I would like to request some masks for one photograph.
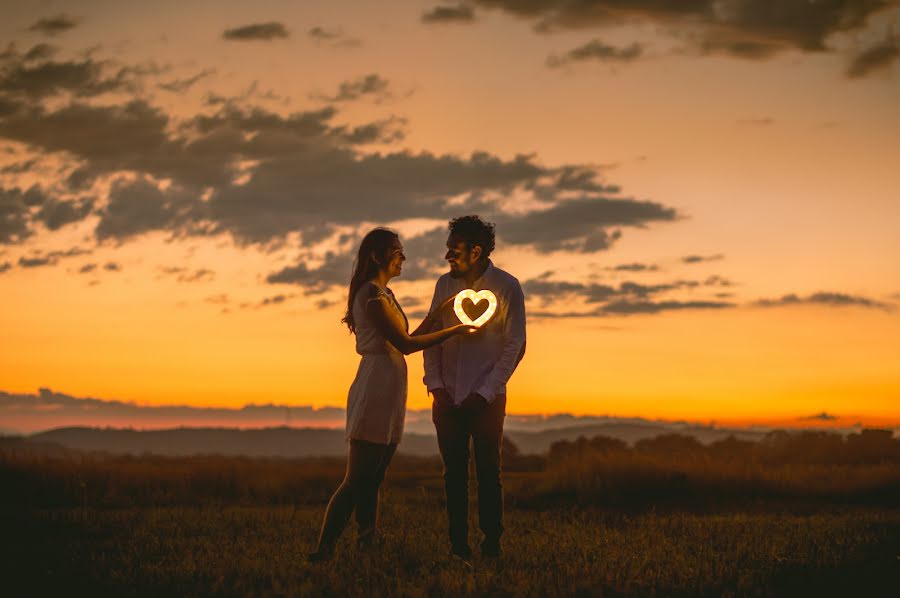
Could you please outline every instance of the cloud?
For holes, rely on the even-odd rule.
[[[21,256],[18,260],[18,265],[22,268],[33,268],[54,265],[56,265],[61,258],[73,257],[92,254],[92,250],[77,247],[73,247],[65,251],[51,251],[43,254],[35,253],[30,256]]]
[[[82,266],[78,271],[78,273],[83,274],[90,273],[96,270],[98,264],[94,263],[89,263]]]
[[[113,272],[117,272],[122,270],[121,264],[114,262],[108,262],[102,267],[107,271]]]
[[[356,100],[364,96],[372,96],[377,104],[391,97],[389,89],[391,83],[377,74],[373,73],[340,83],[338,90],[335,94],[330,96],[321,94],[311,94],[312,99],[325,100],[331,102],[342,102]]]
[[[12,266],[11,262],[7,261],[6,262],[0,263],[0,274],[4,273],[12,268]]]
[[[41,18],[29,27],[28,31],[40,33],[49,36],[54,36],[70,30],[79,24],[80,19],[63,13],[50,17]]]
[[[865,77],[875,72],[887,70],[900,55],[900,36],[889,36],[880,42],[868,48],[854,56],[846,72],[847,77],[852,79]]]
[[[32,232],[29,226],[29,206],[42,203],[45,196],[37,185],[24,192],[18,187],[6,189],[0,188],[0,244],[16,244],[31,236]]]
[[[722,309],[735,307],[735,303],[709,300],[684,300],[672,298],[660,299],[661,295],[687,290],[691,291],[711,284],[710,279],[703,282],[695,280],[678,280],[655,284],[643,284],[630,281],[621,282],[618,286],[598,283],[586,283],[575,281],[553,280],[551,271],[521,284],[527,300],[538,299],[544,308],[560,301],[574,299],[589,305],[600,304],[596,307],[583,311],[529,310],[529,316],[541,318],[567,318],[621,316],[637,314],[654,314],[666,311],[690,309]],[[718,283],[722,277],[714,277]]]
[[[406,119],[395,117],[367,123],[337,124],[335,106],[283,114],[228,97],[208,110],[177,119],[142,98],[105,105],[82,102],[75,97],[52,102],[23,102],[0,97],[0,137],[27,145],[32,152],[62,157],[68,164],[64,181],[71,190],[109,188],[98,197],[60,200],[28,199],[34,191],[9,190],[0,195],[0,241],[17,243],[32,233],[32,219],[50,228],[96,215],[95,240],[122,242],[156,230],[179,237],[228,235],[239,245],[283,243],[289,234],[298,233],[305,248],[344,228],[372,222],[396,222],[417,219],[440,221],[465,213],[477,213],[497,224],[499,242],[543,252],[598,252],[613,246],[627,227],[644,228],[658,222],[672,222],[683,216],[660,202],[623,197],[618,187],[604,182],[597,167],[581,164],[544,165],[532,154],[504,158],[483,150],[464,155],[403,151],[363,151],[362,144],[395,142],[405,134]],[[310,292],[345,283],[352,257],[341,251],[317,259],[305,257],[298,263],[268,275],[268,282],[300,284]],[[430,277],[441,264],[445,231],[439,228],[404,240],[422,252],[406,265],[412,279]],[[384,90],[387,81],[376,75],[358,79],[337,93],[347,98]],[[44,100],[62,88],[46,86],[36,95]],[[135,73],[138,67],[123,67],[120,71]]]
[[[158,88],[175,93],[182,94],[186,92],[195,84],[202,79],[216,73],[216,69],[204,69],[192,77],[181,79],[176,79],[169,82],[158,84]]]
[[[768,126],[773,124],[775,120],[770,117],[764,117],[762,118],[754,118],[742,119],[738,120],[738,124],[742,125],[753,126]]]
[[[607,267],[606,270],[617,271],[639,272],[646,271],[658,271],[658,266],[654,264],[634,263],[628,263],[626,264],[619,264],[611,267]]]
[[[95,230],[96,238],[101,241],[109,239],[122,240],[156,230],[182,231],[190,225],[192,214],[196,210],[199,203],[199,197],[189,192],[171,189],[164,192],[150,181],[142,178],[132,181],[118,179],[113,182],[109,195],[108,204],[99,212],[100,220]]]
[[[597,310],[597,315],[622,315],[647,314],[655,314],[665,311],[693,309],[725,309],[735,307],[735,303],[715,301],[639,301],[621,300],[606,304]]]
[[[701,255],[694,254],[690,255],[684,256],[681,259],[682,262],[686,264],[692,264],[704,262],[716,261],[720,260],[724,258],[724,254],[717,254],[705,256]]]
[[[637,43],[633,43],[625,47],[620,48],[606,44],[599,39],[595,39],[581,46],[575,48],[562,55],[552,55],[547,58],[546,65],[552,68],[558,68],[576,62],[596,61],[610,63],[626,63],[636,61],[643,53],[643,46]]]
[[[7,100],[21,98],[32,100],[40,99],[67,92],[78,98],[94,97],[106,93],[117,91],[132,91],[137,88],[136,77],[138,73],[134,68],[119,67],[113,75],[107,76],[106,72],[112,67],[110,61],[96,61],[90,58],[82,60],[60,61],[47,60],[36,63],[28,56],[36,51],[34,47],[28,54],[15,56],[5,64],[0,64],[0,93],[7,94]]]
[[[268,22],[247,25],[229,29],[223,32],[222,36],[224,40],[237,41],[252,41],[256,40],[269,41],[288,38],[290,34],[286,27],[282,23],[276,22]]]
[[[835,307],[854,306],[878,309],[889,311],[894,309],[894,305],[885,303],[869,298],[834,292],[817,292],[804,297],[793,294],[788,294],[776,299],[760,299],[753,304],[762,307],[771,307],[801,305],[821,305]]]
[[[688,40],[690,47],[702,54],[725,54],[739,58],[761,60],[789,50],[812,52],[830,51],[825,41],[833,34],[858,31],[864,28],[870,15],[898,5],[895,0],[689,0],[678,2],[661,2],[657,0],[597,0],[589,2],[572,2],[568,0],[536,0],[525,2],[514,0],[472,0],[472,4],[484,9],[499,10],[533,23],[534,30],[539,33],[549,33],[557,31],[612,28],[626,24],[656,26],[680,39]]]
[[[44,201],[39,210],[34,217],[35,220],[41,222],[50,230],[56,230],[68,224],[81,221],[91,213],[94,206],[95,199],[89,197],[85,197],[74,201],[63,201],[56,199],[49,198]]]
[[[472,7],[463,4],[452,6],[436,6],[431,10],[423,13],[420,19],[423,23],[432,24],[455,23],[467,23],[472,22],[476,19]]]
[[[157,428],[195,425],[208,426],[275,426],[284,424],[288,412],[293,425],[320,427],[338,427],[345,422],[345,411],[339,408],[264,404],[260,405],[249,404],[239,408],[216,408],[181,405],[148,406],[126,401],[74,397],[42,387],[36,394],[12,394],[0,391],[0,421],[23,431],[34,431],[64,426],[79,425]]]
[[[800,420],[807,421],[817,420],[820,421],[833,421],[839,419],[838,416],[833,415],[824,411],[817,414],[812,415],[799,418]]]
[[[362,41],[357,38],[347,36],[339,30],[330,30],[320,26],[315,26],[308,30],[307,34],[315,43],[320,45],[327,44],[335,48],[342,48],[340,47],[351,48],[362,46]]]
[[[211,270],[203,268],[194,270],[184,267],[160,267],[159,270],[164,276],[175,276],[177,282],[185,283],[198,282],[207,282],[215,279],[215,272]]]

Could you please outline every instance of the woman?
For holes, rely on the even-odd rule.
[[[349,390],[345,439],[350,443],[345,477],[328,504],[316,550],[307,557],[310,562],[330,560],[335,546],[354,509],[359,530],[359,544],[363,547],[373,544],[376,529],[379,489],[388,465],[402,436],[407,396],[407,371],[404,355],[435,345],[457,334],[474,332],[478,328],[461,324],[430,333],[439,311],[448,307],[449,301],[427,316],[412,334],[408,334],[408,320],[386,283],[400,274],[404,257],[398,234],[385,228],[376,228],[365,236],[359,248],[350,285],[346,315],[342,320],[356,336],[356,351],[362,356],[356,376]]]

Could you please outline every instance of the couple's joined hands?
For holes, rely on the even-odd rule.
[[[454,405],[447,391],[442,389],[435,389],[432,393],[435,400],[442,405],[457,409],[473,409],[489,405],[487,399],[478,393],[474,392],[470,393],[458,406]]]

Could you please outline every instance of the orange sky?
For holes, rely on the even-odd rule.
[[[526,283],[529,351],[509,385],[511,412],[597,414],[725,422],[795,422],[823,411],[845,421],[900,426],[900,241],[898,68],[896,60],[851,78],[847,69],[870,47],[884,42],[900,10],[877,13],[852,32],[824,35],[827,51],[811,51],[792,41],[811,34],[798,24],[779,24],[778,49],[754,58],[700,52],[688,42],[713,29],[645,17],[538,32],[539,19],[476,6],[473,22],[425,23],[429,3],[161,3],[150,8],[81,1],[2,9],[0,46],[10,45],[0,71],[0,95],[21,110],[0,118],[0,183],[5,231],[16,231],[11,210],[24,209],[28,238],[0,242],[0,391],[29,394],[43,386],[75,396],[130,400],[149,405],[241,406],[250,402],[342,407],[359,358],[340,319],[345,290],[338,282],[315,294],[310,284],[271,284],[266,276],[301,263],[314,270],[330,251],[338,253],[349,275],[351,243],[339,244],[340,234],[360,234],[376,223],[394,226],[405,242],[447,221],[443,214],[399,216],[383,207],[400,191],[373,187],[392,173],[370,179],[355,196],[340,207],[302,195],[313,183],[287,172],[274,189],[255,169],[268,160],[288,159],[287,120],[279,121],[266,147],[284,152],[245,163],[246,207],[217,234],[189,234],[165,224],[127,235],[98,239],[114,180],[142,180],[200,204],[228,185],[189,186],[205,160],[167,178],[135,136],[133,156],[97,157],[105,129],[88,127],[65,151],[54,150],[55,136],[10,123],[36,105],[49,114],[69,106],[120,107],[137,98],[170,117],[165,133],[175,139],[179,124],[222,108],[206,101],[212,93],[277,117],[333,107],[327,135],[388,119],[403,135],[339,148],[361,159],[381,151],[456,157],[465,163],[478,150],[505,164],[524,154],[548,174],[571,164],[594,170],[598,182],[622,188],[604,195],[657,204],[678,211],[675,219],[606,226],[599,210],[596,230],[622,232],[607,249],[580,251],[505,236],[500,222],[495,263]],[[660,308],[659,313],[586,317],[536,317],[588,311],[601,306],[576,295],[529,293],[527,284],[552,270],[546,280],[596,285],[697,283],[650,295],[650,302],[723,302],[727,308]],[[416,182],[441,209],[469,194],[482,194],[511,231],[516,217],[570,201],[562,191],[543,204],[522,182],[512,188],[466,185],[452,198]],[[40,65],[86,62],[113,76],[124,66],[132,84],[105,93],[55,87]],[[93,200],[92,212],[50,231],[36,204],[23,209],[20,193],[34,185],[58,201]],[[551,69],[547,61],[593,40],[616,52],[636,42],[643,50],[635,60],[593,57]],[[266,213],[265,193],[285,194],[286,208],[321,220],[322,236],[278,229],[283,212]],[[429,300],[436,274],[390,283],[400,300]],[[226,30],[259,23],[281,23],[286,35],[240,41],[223,39]],[[342,84],[375,72],[386,87],[346,101],[333,99]],[[409,356],[411,409],[427,407],[420,353]],[[66,176],[86,163],[101,172],[87,187],[67,187]],[[734,33],[768,45],[775,38],[731,20]],[[580,223],[547,220],[534,230],[550,227],[564,240]],[[145,224],[135,187],[130,188],[128,222]],[[64,12],[71,27],[36,26],[37,22]],[[208,142],[211,153],[230,143],[223,130]],[[36,59],[25,54],[42,42],[57,48]],[[268,241],[247,240],[247,217]],[[633,262],[656,267],[638,272],[612,269]],[[28,268],[21,260],[49,257],[51,264]],[[203,74],[179,92],[164,87]],[[441,253],[436,252],[418,257],[441,267]],[[354,172],[334,171],[334,180],[353,180]],[[763,306],[792,293],[799,301]],[[118,160],[147,170],[108,166]],[[681,258],[692,255],[714,258],[690,263]],[[76,248],[81,254],[51,256]]]

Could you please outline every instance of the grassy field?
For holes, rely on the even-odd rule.
[[[438,460],[397,457],[382,492],[381,544],[366,554],[356,549],[353,524],[347,529],[332,563],[308,565],[304,555],[313,549],[327,499],[341,477],[341,459],[267,459],[58,456],[0,453],[3,594],[7,596],[61,595],[178,596],[331,596],[458,596],[462,595],[539,596],[583,595],[786,596],[819,595],[896,596],[900,587],[900,467],[889,458],[839,467],[735,463],[731,468],[669,455],[669,461],[629,451],[616,455],[600,450],[578,451],[573,444],[553,465],[534,470],[534,462],[504,474],[507,504],[503,556],[498,562],[476,556],[471,566],[449,557]],[[479,537],[473,501],[471,543],[476,548]],[[755,492],[731,491],[736,479]]]

